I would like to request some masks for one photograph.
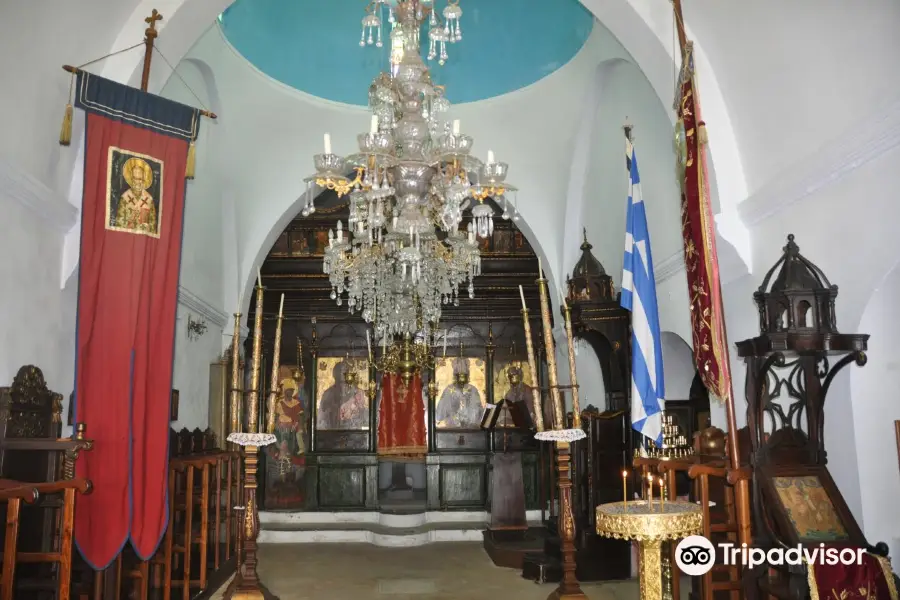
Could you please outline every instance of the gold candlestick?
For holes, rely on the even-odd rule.
[[[274,433],[275,425],[275,407],[280,385],[279,384],[279,374],[281,343],[283,316],[281,308],[277,320],[273,355],[270,390],[267,407],[266,433]],[[282,307],[284,296],[282,293]]]
[[[541,401],[540,390],[538,384],[538,374],[534,351],[530,324],[529,315],[525,301],[522,286],[519,286],[520,295],[522,300],[522,305],[523,325],[526,342],[528,363],[533,379],[532,394],[535,419],[535,427],[538,432],[544,431],[543,413]]]
[[[240,344],[240,323],[241,313],[238,312],[234,314],[234,330],[231,351],[231,397],[230,420],[231,432],[242,432],[242,392],[241,369]]]
[[[263,302],[264,290],[260,282],[256,290],[256,303],[254,329],[253,349],[251,363],[251,378],[248,402],[248,432],[257,434],[258,430],[259,393],[262,333]]]
[[[578,384],[577,386],[576,364],[570,310],[570,309],[563,298],[562,305],[567,339],[570,379],[572,387],[573,427],[577,429],[581,428],[581,417]]]
[[[240,524],[241,549],[240,560],[236,573],[223,596],[226,600],[278,600],[260,581],[258,574],[257,540],[259,533],[259,509],[256,495],[258,484],[256,477],[258,468],[258,452],[260,447],[268,445],[275,441],[274,435],[258,432],[259,391],[262,331],[263,298],[264,292],[259,271],[255,314],[254,335],[248,413],[248,433],[234,432],[228,439],[242,446],[244,467],[243,494],[242,520]]]
[[[544,340],[547,356],[549,391],[553,408],[554,428],[558,430],[564,429],[564,408],[562,404],[558,383],[555,350],[551,324],[549,303],[547,295],[547,281],[541,272],[541,276],[537,281],[540,298]]]

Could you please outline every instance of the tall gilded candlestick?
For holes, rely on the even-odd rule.
[[[260,281],[257,286],[253,345],[251,364],[251,378],[248,402],[248,433],[258,433],[259,392],[261,361],[262,327],[264,290]]]
[[[282,294],[276,328],[273,353],[270,390],[267,407],[266,424],[266,432],[272,434],[275,428],[275,409],[277,397],[279,390],[279,376],[281,344],[283,317],[284,294]]]
[[[242,519],[240,530],[242,551],[237,571],[223,597],[226,600],[278,600],[260,581],[258,574],[257,540],[259,533],[259,510],[256,496],[258,484],[256,479],[259,449],[275,442],[275,435],[268,433],[258,433],[259,390],[262,331],[263,290],[260,276],[258,278],[257,297],[252,358],[248,413],[248,433],[232,432],[227,440],[243,447],[244,470],[243,493],[244,505],[237,510]]]
[[[534,351],[528,310],[525,302],[523,289],[521,285],[519,288],[522,304],[523,325],[526,342],[528,363],[533,379],[532,394],[535,419],[535,426],[538,432],[544,431],[543,413],[541,399],[540,390],[538,384],[538,373]]]
[[[547,357],[549,388],[549,393],[553,408],[554,428],[558,430],[564,429],[564,409],[558,385],[557,368],[551,322],[551,316],[547,291],[547,281],[541,272],[537,283],[539,291],[544,340]]]
[[[579,389],[577,383],[575,354],[570,309],[564,298],[562,301],[562,309],[564,317],[567,340],[570,378],[572,395],[573,421],[573,427],[577,429],[581,427],[581,416],[579,394]]]
[[[240,324],[241,312],[234,313],[234,330],[231,351],[231,391],[230,414],[230,428],[231,432],[241,432],[243,427],[242,418],[242,403],[243,387],[241,378],[242,368],[240,353]]]
[[[537,282],[540,294],[543,331],[547,354],[549,389],[554,408],[554,430],[537,433],[535,437],[540,440],[553,441],[555,445],[559,507],[558,531],[562,561],[562,577],[558,586],[549,596],[547,600],[588,600],[581,589],[575,574],[576,568],[575,552],[576,526],[573,512],[572,495],[573,480],[572,473],[571,443],[586,436],[581,428],[566,429],[564,423],[564,408],[559,389],[546,280],[538,262],[540,276]]]

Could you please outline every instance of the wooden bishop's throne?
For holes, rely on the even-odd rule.
[[[793,235],[789,235],[783,254],[766,275],[754,297],[759,313],[760,335],[737,343],[738,353],[746,365],[747,418],[752,469],[737,476],[752,477],[752,509],[754,546],[763,550],[796,548],[798,544],[814,549],[822,543],[834,547],[863,548],[876,555],[886,557],[889,549],[885,543],[868,544],[827,468],[827,455],[824,442],[824,402],[835,376],[848,364],[865,365],[868,334],[840,334],[835,323],[835,301],[838,291],[821,270],[800,254]],[[744,572],[743,583],[746,600],[756,600],[767,596],[787,600],[807,600],[810,595],[807,566],[784,566],[765,563]]]

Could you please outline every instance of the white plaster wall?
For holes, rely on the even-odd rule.
[[[50,0],[30,0],[26,2],[3,2],[0,8],[0,69],[5,81],[0,97],[0,114],[4,115],[3,134],[0,138],[0,156],[15,162],[19,168],[36,177],[49,188],[62,192],[67,190],[75,148],[59,148],[57,142],[69,90],[70,76],[61,69],[62,64],[79,65],[107,54],[111,40],[130,12],[135,0],[108,2],[89,1],[73,3]],[[136,31],[133,44],[141,40],[141,31]]]
[[[662,331],[661,336],[665,389],[665,398],[675,400],[687,400],[690,396],[690,391],[696,371],[690,346],[676,334],[668,331]]]
[[[900,349],[896,346],[900,335],[900,321],[897,314],[897,307],[900,303],[900,269],[895,268],[878,287],[868,303],[860,323],[860,331],[870,333],[868,363],[862,369],[850,367],[851,394],[854,400],[854,428],[857,456],[870,458],[860,462],[859,481],[861,489],[866,491],[861,499],[863,529],[870,542],[883,541],[889,543],[895,570],[900,566],[900,520],[896,516],[896,499],[900,494],[900,474],[896,457],[898,452],[894,432],[894,420],[900,420],[900,406],[895,400],[895,390],[900,389]]]
[[[173,427],[205,428],[208,424],[209,382],[209,366],[222,352],[223,328],[228,328],[228,320],[224,312],[223,287],[225,255],[223,245],[222,180],[218,166],[216,149],[225,133],[224,125],[217,120],[203,119],[196,145],[196,164],[195,179],[187,182],[184,231],[182,245],[178,317],[175,334],[175,357],[172,386],[180,392],[179,418]],[[160,95],[193,106],[201,106],[219,113],[222,109],[214,80],[203,64],[186,59],[177,67],[178,76],[171,78]],[[188,319],[203,321],[209,329],[199,339],[191,340],[187,334]]]
[[[0,319],[0,385],[9,386],[20,366],[31,364],[39,367],[43,372],[50,389],[64,395],[64,416],[68,407],[68,397],[73,388],[74,366],[74,289],[59,290],[59,266],[63,229],[52,221],[50,201],[32,211],[13,198],[9,180],[4,180],[0,190],[0,209],[4,215],[0,222],[0,276],[4,289]]]
[[[900,4],[893,0],[868,0],[854,4],[837,0],[799,0],[787,3],[776,0],[760,0],[749,4],[716,0],[694,0],[684,4],[684,18],[703,46],[728,107],[750,193],[754,192],[787,166],[812,153],[866,116],[881,112],[886,104],[900,97],[900,78],[892,75],[891,57],[900,56]],[[719,124],[707,113],[710,129]],[[709,79],[701,72],[699,81],[701,86]]]
[[[592,251],[618,286],[621,281],[624,246],[625,213],[628,191],[628,175],[625,164],[625,140],[622,127],[627,117],[632,125],[644,199],[647,209],[652,251],[655,265],[677,252],[681,246],[680,195],[676,177],[673,135],[669,116],[644,75],[632,63],[622,62],[611,72],[599,98],[590,151],[592,168],[583,190],[583,223],[587,230],[588,239],[594,247]],[[565,244],[576,245],[572,240],[564,240]]]

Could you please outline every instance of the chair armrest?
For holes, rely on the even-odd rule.
[[[61,492],[67,489],[73,489],[82,494],[89,494],[92,490],[92,482],[84,477],[77,478],[52,482],[40,483],[32,484],[39,493],[44,494],[52,494]]]
[[[750,480],[752,477],[752,470],[748,467],[741,467],[738,469],[728,469],[727,480],[730,485],[736,485],[737,482],[741,480]]]
[[[725,467],[717,464],[703,463],[699,463],[692,465],[688,471],[688,476],[692,479],[696,479],[702,475],[725,478],[727,474]]]

